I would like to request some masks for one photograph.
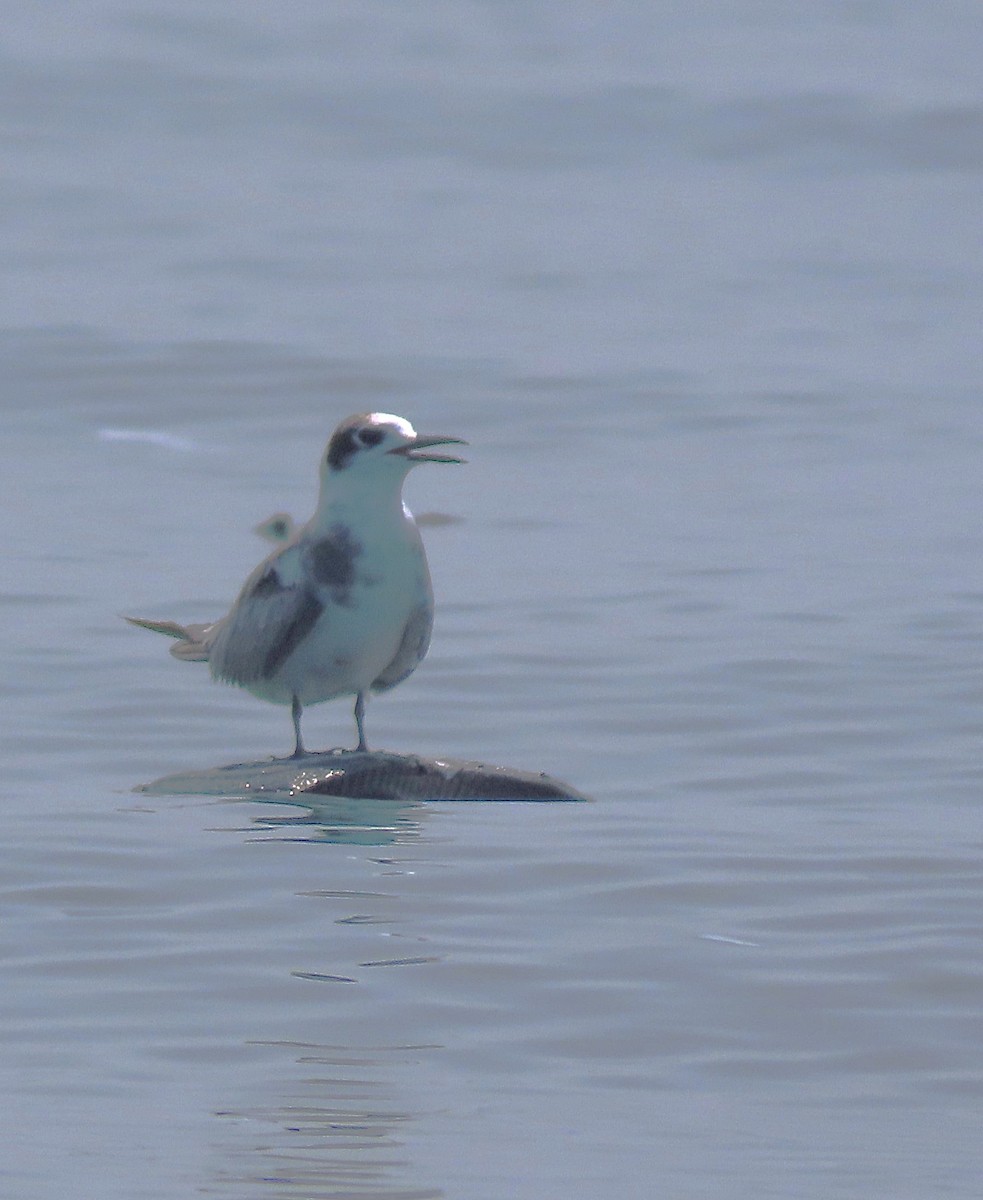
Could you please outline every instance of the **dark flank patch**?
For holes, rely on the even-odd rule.
[[[429,647],[433,618],[432,606],[425,604],[414,610],[404,628],[400,644],[392,661],[371,685],[374,691],[385,691],[395,686],[410,675],[425,655]]]
[[[291,618],[285,625],[280,635],[270,648],[264,660],[261,673],[263,678],[270,678],[310,632],[323,612],[323,605],[312,592],[304,591],[299,594],[296,609]]]
[[[312,543],[308,551],[311,572],[318,583],[331,589],[335,600],[340,603],[345,603],[355,578],[355,562],[363,550],[346,525],[335,524],[326,536]]]

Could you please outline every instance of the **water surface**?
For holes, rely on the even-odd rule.
[[[5,1096],[0,1191],[16,1200],[336,1197],[566,1200],[602,1196],[901,1200],[978,1195],[981,1093],[981,577],[979,315],[981,310],[979,12],[965,5],[707,3],[692,5],[299,5],[273,19],[263,6],[57,5],[9,17],[3,60],[3,427],[4,835],[0,858],[0,1081]],[[288,714],[209,680],[119,613],[201,620],[220,614],[266,547],[252,529],[272,512],[310,513],[318,454],[337,419],[372,408],[469,440],[469,466],[415,471],[406,491],[413,507],[454,517],[425,531],[439,605],[432,653],[412,679],[370,705],[367,729],[380,747],[548,770],[594,797],[591,805],[326,803],[315,810],[222,797],[147,797],[132,788],[163,775],[284,753],[292,741]],[[354,731],[341,701],[306,715],[311,745],[344,745]]]

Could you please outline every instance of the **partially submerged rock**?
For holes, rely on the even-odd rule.
[[[469,761],[426,758],[382,752],[344,752],[335,759],[304,772],[293,785],[294,794],[347,796],[374,799],[405,800],[473,800],[582,801],[586,798],[567,785],[542,773],[531,773]]]
[[[299,758],[275,759],[168,776],[137,790],[152,794],[257,795],[304,797],[328,796],[409,802],[443,800],[470,801],[583,801],[588,798],[569,786],[543,773],[532,773],[470,761],[439,759],[380,751],[356,751],[334,750]]]

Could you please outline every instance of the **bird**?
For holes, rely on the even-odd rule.
[[[426,555],[416,523],[401,494],[409,470],[422,463],[461,463],[465,460],[437,448],[468,444],[458,437],[418,434],[409,420],[389,413],[371,412],[346,417],[332,433],[320,464],[319,498],[313,515],[251,572],[227,614],[211,624],[188,624],[125,616],[130,623],[177,639],[170,652],[181,661],[205,661],[214,679],[238,686],[271,703],[290,706],[295,740],[292,758],[306,755],[300,721],[305,707],[347,695],[355,697],[356,751],[368,751],[364,725],[366,694],[390,690],[409,676],[428,652],[433,622],[434,598]]]
[[[284,512],[277,512],[253,528],[253,532],[265,540],[278,544],[282,544],[290,540],[296,532],[296,525],[291,515]]]

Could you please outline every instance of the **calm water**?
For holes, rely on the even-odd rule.
[[[6,530],[2,570],[4,831],[0,853],[0,1192],[5,1198],[333,1200],[637,1200],[909,1200],[980,1195],[983,1076],[983,524],[980,520],[983,104],[983,10],[975,3],[551,3],[214,5],[92,2],[7,12],[0,60],[2,445]],[[549,770],[595,797],[593,805],[331,803],[316,811],[216,797],[146,797],[132,788],[161,775],[287,751],[289,716],[169,658],[164,642],[123,625],[119,612],[197,620],[219,614],[265,549],[251,528],[277,509],[308,515],[321,446],[338,418],[375,407],[472,442],[468,467],[417,470],[407,488],[414,508],[459,518],[426,531],[439,606],[433,652],[413,679],[369,707],[368,732],[380,746]],[[349,741],[350,710],[340,701],[306,715],[310,745]]]

